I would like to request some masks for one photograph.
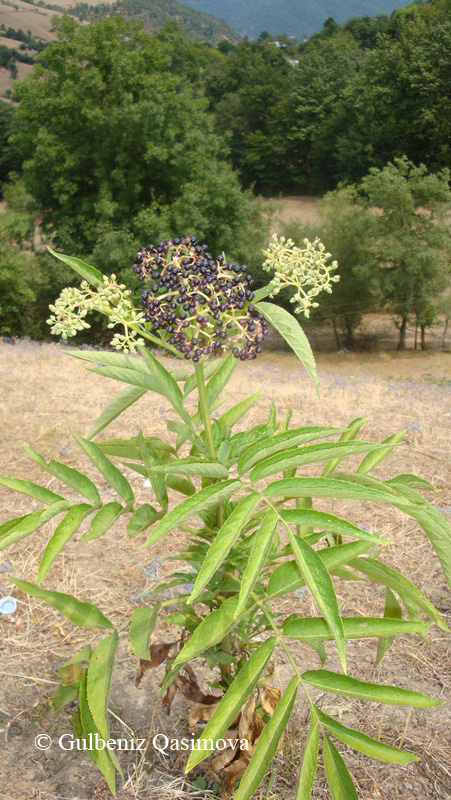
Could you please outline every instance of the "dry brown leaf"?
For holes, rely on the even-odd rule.
[[[271,717],[273,714],[276,706],[281,696],[281,692],[279,688],[266,686],[264,689],[261,696],[261,701],[264,711],[268,713]]]
[[[177,679],[179,684],[178,688],[186,698],[194,701],[203,705],[208,705],[217,704],[221,698],[220,696],[216,696],[202,692],[199,686],[194,672],[189,665],[185,665],[184,669],[187,673],[188,677],[180,674]]]
[[[171,707],[178,690],[178,688],[175,681],[169,687],[164,696],[162,700],[162,705],[169,716]]]
[[[135,678],[135,686],[139,686],[144,675],[148,670],[156,667],[163,663],[167,658],[172,657],[175,653],[177,648],[178,642],[168,642],[170,643],[151,644],[150,647],[151,660],[140,659],[138,669]]]
[[[209,720],[213,714],[217,707],[218,703],[213,704],[215,705],[200,705],[196,706],[190,714],[188,720],[190,729],[193,730],[198,722],[205,722]]]
[[[226,772],[226,768],[235,757],[238,750],[238,742],[235,742],[232,747],[228,747],[218,755],[212,758],[211,765],[212,769],[217,773]]]
[[[241,777],[244,773],[248,765],[248,761],[244,761],[241,757],[233,761],[233,762],[223,769],[223,772],[229,776],[229,780],[233,777],[233,783]]]
[[[250,759],[244,760],[243,757],[243,751],[241,751],[240,757],[236,759],[222,771],[227,775],[224,785],[223,793],[227,796],[233,796],[235,782],[242,777],[248,765]]]
[[[247,740],[249,748],[255,743],[263,729],[264,725],[261,715],[256,710],[256,698],[253,693],[247,700],[242,709],[238,729],[238,738]]]
[[[252,722],[256,707],[256,698],[254,694],[251,694],[246,701],[241,710],[241,713],[238,730],[238,735],[240,739],[246,738],[247,739],[252,739],[252,734],[253,726]]]
[[[263,683],[270,678],[273,674],[275,670],[275,661],[271,660],[268,665],[267,669],[266,669],[262,683]]]

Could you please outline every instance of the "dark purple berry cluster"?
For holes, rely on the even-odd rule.
[[[240,360],[254,360],[262,350],[262,343],[268,330],[268,324],[252,303],[254,296],[253,289],[254,281],[246,267],[224,262],[224,257],[220,255],[213,259],[206,244],[198,244],[195,237],[187,236],[144,247],[136,255],[133,268],[139,279],[150,284],[150,288],[142,290],[142,303],[146,320],[152,322],[154,331],[161,331],[169,334],[168,341],[186,358],[197,362],[202,355],[213,355],[228,349]]]

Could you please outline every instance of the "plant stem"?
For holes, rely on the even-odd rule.
[[[195,372],[197,381],[199,400],[199,408],[203,421],[208,450],[209,454],[212,459],[216,459],[216,455],[210,420],[205,384],[203,365],[201,362],[195,364]],[[232,642],[229,634],[223,640],[221,644],[221,648],[223,652],[232,653]],[[220,671],[226,688],[228,684],[226,679],[230,673],[230,665],[220,664]],[[220,503],[217,509],[217,521],[218,529],[222,527],[224,519],[223,505]]]
[[[212,459],[216,458],[214,443],[211,427],[206,392],[203,366],[201,362],[195,364],[195,371],[197,382],[199,398],[199,408],[204,426],[207,445],[209,454]]]

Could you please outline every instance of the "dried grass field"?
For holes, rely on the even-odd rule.
[[[402,428],[408,431],[403,442],[377,470],[380,476],[414,471],[442,490],[431,500],[447,515],[451,514],[450,459],[451,386],[449,379],[449,355],[436,353],[318,355],[321,398],[317,397],[295,357],[286,352],[268,352],[251,365],[239,363],[226,398],[230,405],[261,387],[261,398],[250,414],[253,423],[264,417],[272,399],[281,417],[288,406],[294,409],[292,425],[345,425],[358,416],[368,416],[363,437],[379,441]],[[11,573],[34,582],[42,549],[55,527],[53,520],[41,531],[0,555],[0,593],[13,593],[19,602],[17,614],[0,618],[0,742],[0,800],[107,800],[110,796],[101,775],[83,753],[62,752],[56,745],[42,753],[32,745],[38,732],[56,737],[71,730],[68,713],[52,714],[50,699],[58,681],[57,667],[88,640],[97,641],[95,632],[79,630],[52,608],[17,591],[8,580]],[[57,458],[92,475],[107,500],[113,499],[112,490],[95,475],[68,431],[68,426],[83,435],[118,388],[114,382],[87,372],[57,344],[0,343],[0,474],[42,481],[37,466],[26,457],[22,442],[28,442],[46,458]],[[370,760],[343,745],[339,746],[364,800],[441,800],[451,797],[451,771],[447,736],[447,707],[424,710],[396,708],[326,695],[321,701],[325,709],[344,723],[418,755],[420,762],[403,767]],[[128,539],[120,523],[103,538],[82,544],[74,537],[49,573],[46,588],[69,592],[97,604],[118,626],[125,622],[136,605],[145,605],[147,592],[174,567],[168,557],[180,547],[180,534],[170,535],[149,551]],[[432,628],[426,645],[419,637],[398,637],[379,667],[374,666],[375,640],[349,642],[350,674],[363,679],[399,685],[446,699],[450,681],[449,637],[437,628]],[[425,535],[413,520],[382,505],[324,501],[317,506],[343,515],[394,542],[384,549],[383,560],[409,577],[444,614],[449,608],[449,598],[438,562]],[[157,704],[162,667],[146,675],[139,690],[134,687],[135,660],[127,647],[127,633],[123,630],[113,680],[111,715],[112,736],[129,738],[130,729],[142,738],[157,730],[181,737],[190,735],[187,721],[189,701],[177,699],[168,718]],[[194,772],[190,783],[182,777],[184,753],[165,758],[150,748],[145,755],[119,753],[125,776],[117,795],[120,800],[214,799],[212,774],[199,784],[200,771]],[[294,800],[299,761],[306,734],[307,705],[299,695],[294,722],[273,764],[274,782],[255,796],[263,800]],[[148,395],[109,427],[108,436],[131,436],[141,427],[146,434],[166,435],[165,425],[171,414],[164,400]],[[336,586],[343,615],[383,615],[384,590],[341,581]],[[32,500],[1,490],[1,520],[32,510]],[[309,615],[317,613],[308,593],[281,601],[281,610]],[[313,652],[299,643],[294,648],[299,663],[306,669],[320,666]],[[150,491],[138,475],[127,473],[139,502],[148,499]],[[278,654],[277,674],[282,687],[291,673],[282,652]],[[313,796],[319,800],[328,798],[324,775],[320,766]],[[167,641],[171,634],[169,624],[161,622],[154,637]],[[327,643],[329,669],[339,669],[332,643]],[[49,478],[45,485],[58,491],[58,484]]]

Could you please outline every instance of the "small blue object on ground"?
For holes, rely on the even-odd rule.
[[[0,614],[6,615],[10,615],[16,613],[17,609],[17,602],[14,598],[10,596],[5,596],[7,597],[0,598]]]

